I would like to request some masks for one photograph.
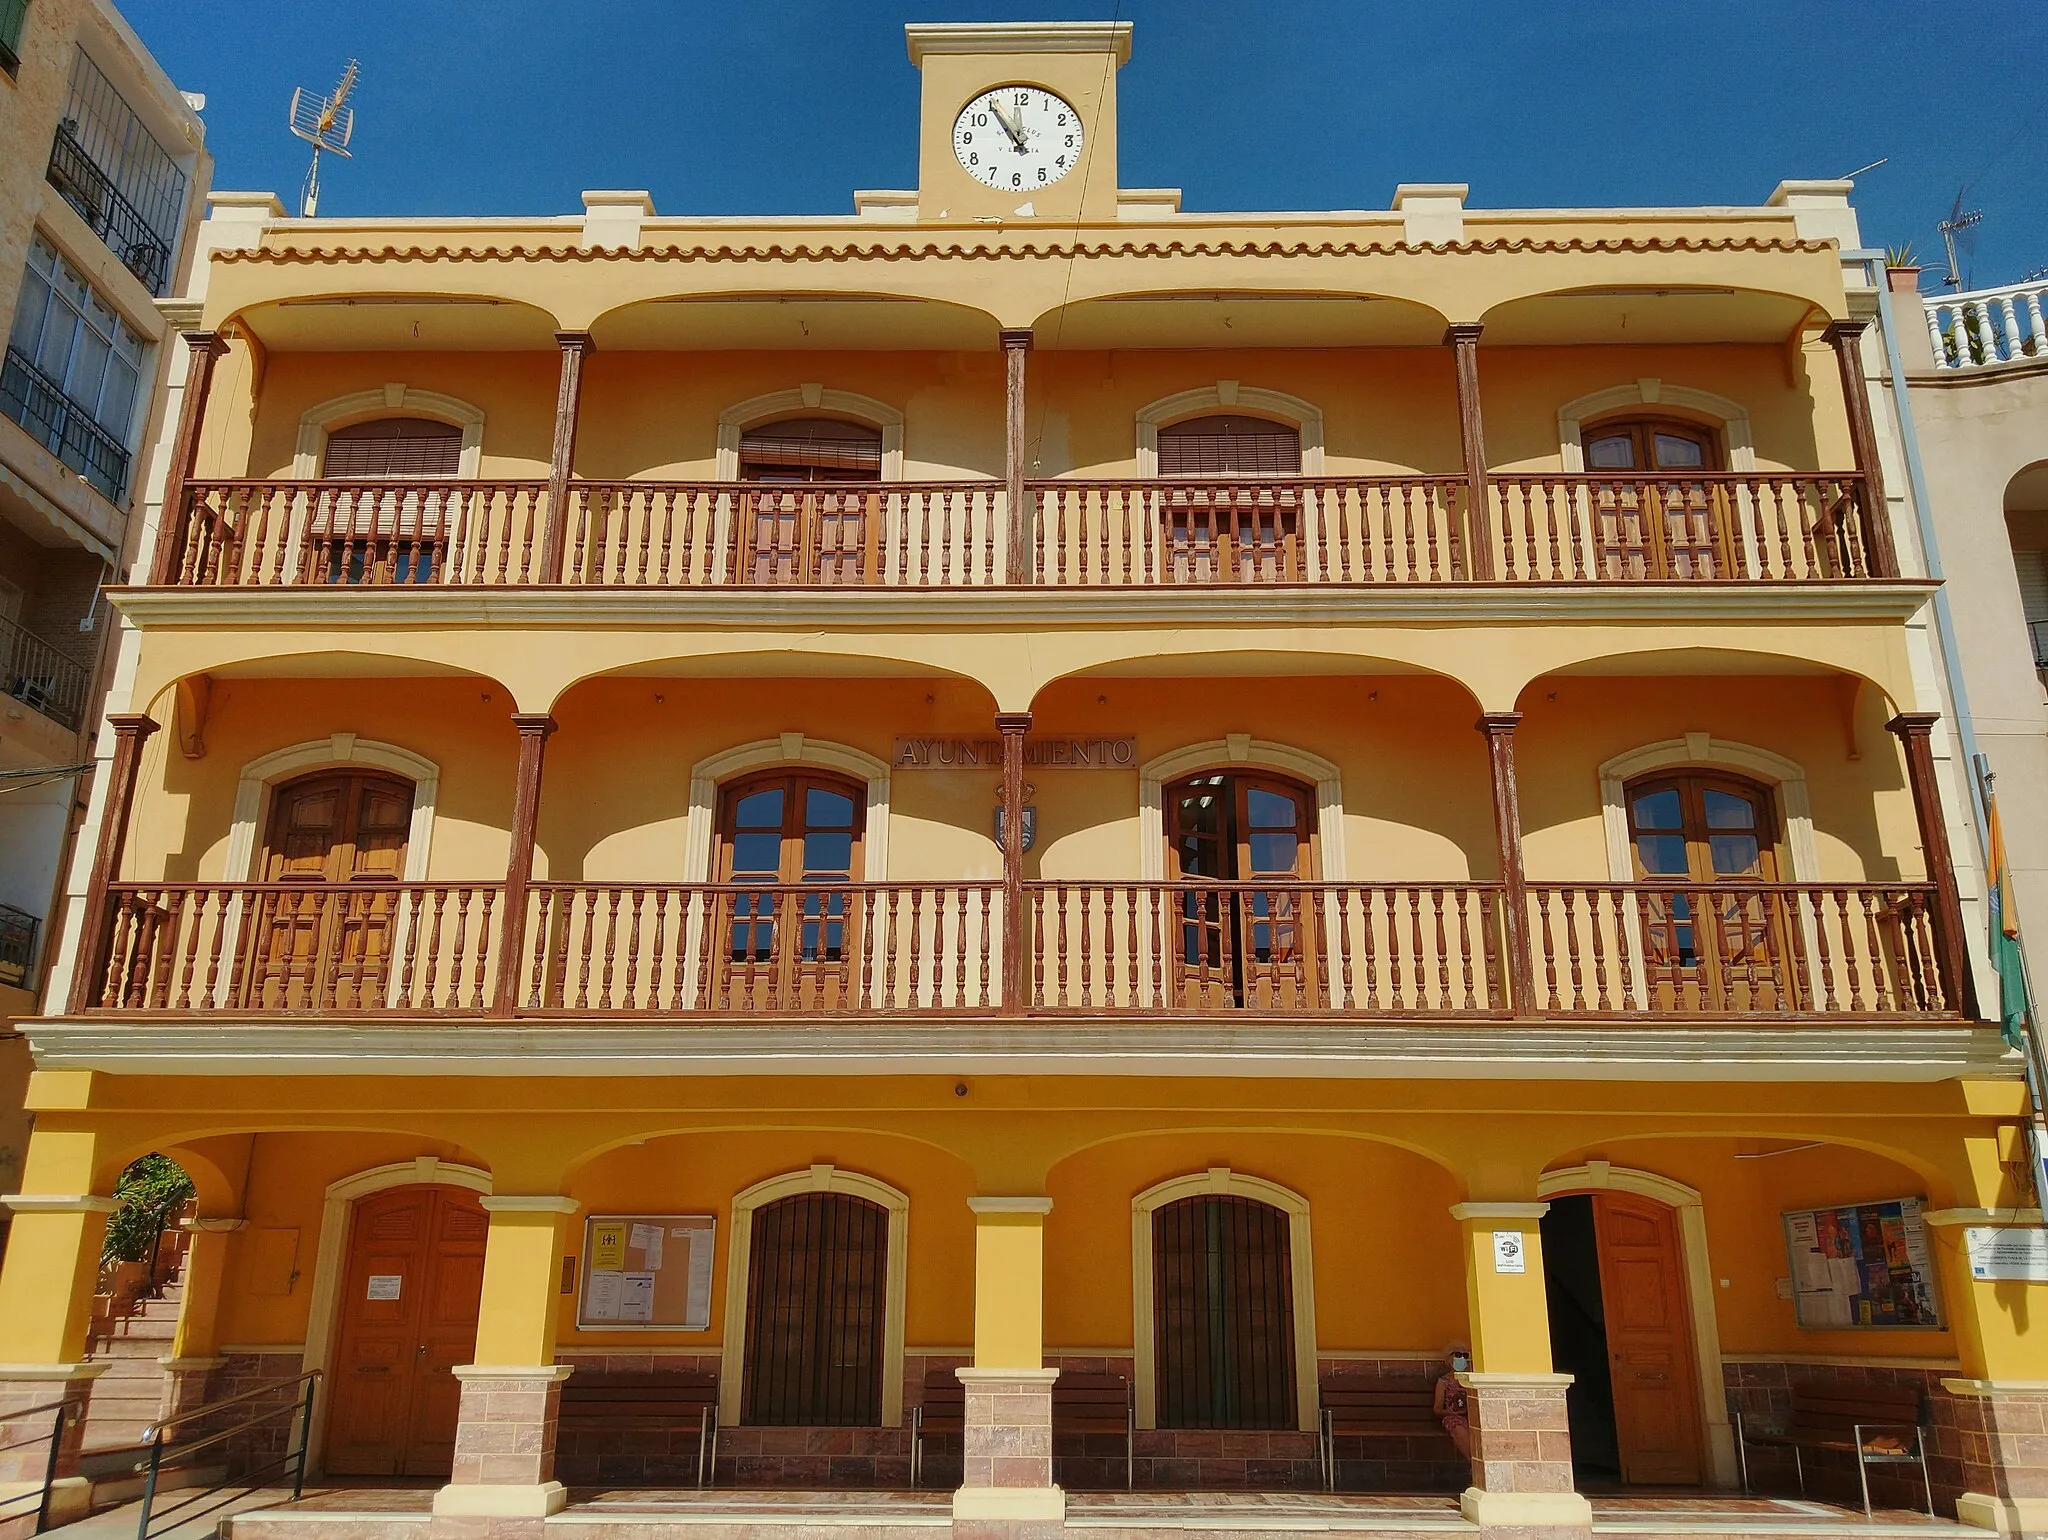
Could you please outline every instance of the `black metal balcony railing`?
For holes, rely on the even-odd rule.
[[[28,987],[34,968],[41,919],[9,905],[0,904],[0,983],[23,988]]]
[[[81,406],[16,348],[9,347],[0,370],[0,410],[22,426],[106,498],[118,504],[125,495],[131,460],[129,452]]]
[[[68,123],[60,123],[55,134],[46,178],[152,295],[163,296],[169,276],[170,244],[150,224],[78,142]]]
[[[0,691],[74,731],[82,725],[89,682],[88,667],[58,651],[51,643],[12,622],[0,618]]]

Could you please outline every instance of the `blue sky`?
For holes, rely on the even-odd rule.
[[[346,56],[363,61],[355,158],[326,176],[323,214],[512,214],[576,212],[582,188],[648,187],[662,213],[844,213],[854,188],[914,185],[917,84],[900,32],[906,20],[1124,18],[1136,22],[1134,55],[1121,83],[1122,185],[1182,187],[1188,209],[1386,207],[1398,181],[1467,180],[1475,207],[1759,202],[1782,177],[1835,177],[1886,155],[1890,163],[1861,177],[1856,197],[1869,243],[1912,243],[1931,268],[1941,260],[1937,227],[1959,192],[1985,215],[1968,274],[1978,285],[2009,281],[2048,264],[2048,32],[2042,0],[1535,0],[1101,0],[1069,6],[963,0],[907,6],[872,0],[121,0],[136,28],[181,87],[204,92],[220,187],[275,190],[294,207],[305,160],[283,123],[293,85],[329,86]]]

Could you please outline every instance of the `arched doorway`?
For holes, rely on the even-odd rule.
[[[451,1369],[474,1359],[488,1220],[475,1192],[447,1185],[415,1185],[389,1189],[360,1199],[352,1216],[346,1263],[340,1274],[341,1310],[331,1369],[324,1469],[342,1475],[445,1477],[451,1470],[461,1388]]]
[[[869,583],[879,572],[880,521],[868,486],[882,481],[883,431],[868,424],[822,417],[788,419],[746,429],[739,438],[738,470],[741,481],[773,486],[747,493],[745,580],[758,585],[838,585]]]
[[[882,1204],[849,1192],[814,1191],[787,1195],[752,1210],[741,1422],[752,1426],[880,1426],[883,1412],[884,1330],[888,1292],[889,1212]]]
[[[336,584],[401,584],[430,582],[445,559],[448,537],[444,499],[432,490],[371,486],[322,492],[310,527],[312,561],[318,580]],[[451,423],[420,417],[385,417],[334,429],[328,434],[320,471],[325,480],[377,483],[451,479],[460,475],[464,430]]]
[[[780,770],[746,778],[723,789],[719,808],[717,880],[729,889],[719,898],[720,975],[713,999],[722,1007],[829,1009],[852,1000],[860,918],[848,887],[860,873],[866,788],[844,777],[821,772]]]
[[[1314,925],[1300,896],[1289,889],[1316,876],[1316,792],[1311,788],[1272,772],[1209,771],[1173,782],[1163,791],[1167,878],[1182,887],[1174,896],[1172,952],[1177,999],[1187,1008],[1299,1005],[1314,998],[1317,953]]]
[[[1211,414],[1160,426],[1157,437],[1159,476],[1221,485],[1173,487],[1162,500],[1168,581],[1180,583],[1301,581],[1303,574],[1300,490],[1282,478],[1299,478],[1303,472],[1300,430],[1291,424],[1240,414]]]
[[[1584,464],[1594,480],[1593,499],[1599,556],[1608,578],[1709,579],[1731,575],[1733,568],[1733,531],[1724,496],[1710,477],[1725,464],[1717,434],[1695,423],[1668,417],[1634,416],[1609,419],[1583,428]]]
[[[1296,1424],[1298,1394],[1295,1379],[1295,1313],[1290,1215],[1276,1206],[1238,1193],[1203,1193],[1178,1199],[1154,1209],[1151,1216],[1156,1427],[1193,1429],[1287,1429]]]

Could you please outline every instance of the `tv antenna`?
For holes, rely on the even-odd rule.
[[[324,153],[349,158],[348,146],[353,130],[353,109],[347,102],[358,80],[359,61],[349,59],[333,92],[322,96],[298,87],[294,90],[287,119],[291,133],[314,146],[311,163],[302,187],[301,217],[310,218],[317,214],[321,158]]]
[[[1981,210],[1965,211],[1962,205],[1967,188],[1958,192],[1948,219],[1941,221],[1938,227],[1944,241],[1948,270],[1944,285],[1953,289],[1961,289],[1963,280],[1960,272],[1958,254],[1959,244],[1964,255],[1968,255],[1974,246],[1974,237],[1965,233],[1980,224],[1984,216]]]

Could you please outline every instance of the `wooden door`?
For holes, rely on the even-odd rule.
[[[450,1370],[474,1358],[488,1220],[474,1193],[453,1187],[404,1187],[361,1200],[354,1211],[331,1390],[326,1469],[336,1475],[447,1477],[451,1469],[461,1386]]]
[[[374,772],[323,772],[286,783],[275,790],[262,865],[262,881],[282,887],[262,893],[253,931],[257,947],[248,1003],[253,1007],[288,1010],[380,1003],[392,950],[415,791],[410,781]]]
[[[1608,423],[1585,431],[1583,441],[1586,470],[1595,475],[1593,502],[1599,552],[1606,577],[1671,580],[1724,578],[1733,575],[1732,524],[1723,487],[1708,479],[1686,481],[1685,472],[1707,473],[1719,469],[1718,448],[1709,431],[1670,420],[1646,419]],[[1642,480],[1629,480],[1616,473],[1649,472]]]
[[[1174,959],[1179,1000],[1187,1008],[1300,1008],[1308,1005],[1314,988],[1315,938],[1309,906],[1293,888],[1313,875],[1313,793],[1279,777],[1207,774],[1176,783],[1168,792],[1168,878],[1183,887],[1173,895],[1177,936]]]
[[[1784,902],[1774,887],[1780,872],[1774,802],[1767,788],[1732,776],[1685,774],[1646,778],[1628,785],[1625,796],[1639,897],[1645,979],[1657,1009],[1713,1012],[1786,1008],[1794,1003],[1785,961],[1793,954]]]
[[[880,1205],[851,1194],[803,1193],[761,1206],[751,1218],[742,1422],[751,1425],[818,1426],[872,1426],[879,1425],[887,1290],[888,1211]]]
[[[1298,478],[1302,472],[1299,430],[1287,424],[1242,415],[1218,414],[1173,423],[1158,430],[1159,476],[1209,484],[1171,487],[1162,502],[1167,581],[1177,583],[1289,583],[1303,580],[1300,489],[1280,478]]]
[[[1275,1206],[1236,1195],[1200,1195],[1162,1206],[1153,1214],[1153,1289],[1156,1422],[1160,1428],[1221,1429],[1283,1429],[1297,1426],[1290,1217]]]
[[[871,426],[829,419],[783,421],[746,431],[740,445],[741,480],[757,485],[744,496],[740,521],[742,581],[764,585],[843,586],[872,582],[879,576],[880,522],[872,485],[881,479],[881,433]]]
[[[778,773],[750,779],[726,790],[721,809],[720,881],[734,889],[720,896],[721,974],[712,1003],[723,1008],[820,1010],[846,1007],[855,995],[860,918],[852,891],[863,834],[865,789],[835,777]]]
[[[449,535],[445,516],[449,501],[430,488],[375,486],[323,489],[315,503],[305,558],[310,579],[335,584],[399,584],[431,582],[444,562]],[[460,475],[462,431],[455,425],[417,418],[388,418],[339,428],[329,435],[322,466],[325,479],[387,483],[416,479],[451,480]]]
[[[1696,1485],[1702,1480],[1697,1369],[1694,1356],[1676,1214],[1670,1207],[1633,1194],[1602,1192],[1593,1196],[1606,1335],[1623,1480],[1629,1484]]]

